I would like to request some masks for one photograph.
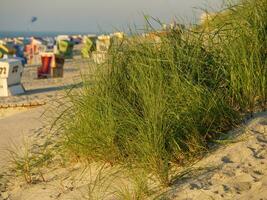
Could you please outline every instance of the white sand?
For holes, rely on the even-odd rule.
[[[178,182],[169,192],[171,199],[224,199],[261,200],[267,200],[267,117],[265,116],[257,118],[251,121],[248,126],[243,128],[243,133],[236,139],[236,143],[229,144],[206,157],[198,163],[195,167],[205,168],[204,170],[199,172],[199,175],[189,176],[187,180],[183,182]]]
[[[0,109],[0,119],[6,118],[19,113],[23,112],[28,110],[28,108],[24,108],[20,107],[21,108],[14,108]]]
[[[176,180],[174,184],[163,192],[162,196],[169,198],[167,199],[188,200],[229,199],[230,200],[236,199],[251,200],[267,200],[267,116],[263,115],[254,119],[244,127],[240,128],[239,136],[232,142],[212,152],[195,165],[192,172],[182,179]],[[86,173],[81,177],[83,167],[76,165],[65,168],[58,168],[45,174],[46,182],[29,185],[25,184],[22,178],[15,179],[9,188],[9,190],[6,194],[10,195],[10,200],[41,200],[62,199],[60,200],[82,199],[82,196],[88,194],[88,185],[90,182],[90,174]],[[93,173],[97,172],[93,169]],[[99,199],[105,199],[104,197]]]
[[[20,108],[16,109],[8,109],[0,111],[1,112],[0,125],[0,171],[1,173],[3,167],[7,165],[7,149],[11,149],[11,146],[15,147],[19,147],[23,142],[24,137],[26,137],[30,136],[30,135],[34,129],[42,127],[42,123],[40,119],[39,118],[41,115],[43,111],[43,107],[37,107],[39,108],[27,109]]]

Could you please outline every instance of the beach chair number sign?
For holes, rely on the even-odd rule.
[[[18,71],[19,66],[14,66],[12,70],[12,73],[17,73]]]
[[[21,83],[21,78],[23,70],[23,67],[21,61],[17,59],[12,59],[14,58],[10,59],[0,60],[0,97],[6,96],[10,96],[18,94],[21,94],[25,92],[24,88]]]
[[[0,67],[0,75],[5,75],[7,70],[6,69],[5,67]]]
[[[6,75],[7,70],[6,67],[0,67],[0,75]],[[12,73],[17,73],[18,71],[19,66],[14,66],[12,70]]]

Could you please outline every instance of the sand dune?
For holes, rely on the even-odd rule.
[[[188,178],[188,180],[179,181],[169,192],[171,199],[225,199],[262,200],[267,199],[267,117],[265,116],[258,117],[249,122],[247,126],[243,127],[240,135],[235,139],[235,143],[231,143],[210,154],[196,165],[196,169],[199,167],[205,169],[200,171],[200,174]]]
[[[230,199],[257,200],[267,200],[267,112],[257,116],[238,129],[229,134],[234,137],[227,144],[223,145],[211,152],[192,167],[191,172],[185,176],[176,180],[172,186],[166,190],[160,192],[159,198],[183,200]],[[88,179],[88,173],[85,179],[81,178],[82,170],[83,169],[79,163],[65,168],[56,168],[44,174],[47,182],[40,182],[32,185],[28,185],[20,178],[14,179],[9,183],[8,191],[3,194],[11,200],[36,200],[40,199],[44,200],[59,199],[65,200],[70,199],[81,199],[87,192],[89,181],[83,181]],[[115,198],[106,198],[109,199],[117,199]]]

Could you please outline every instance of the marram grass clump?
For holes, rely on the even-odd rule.
[[[62,116],[61,120],[66,138],[65,142],[67,147],[75,154],[93,161],[99,161],[144,169],[149,174],[156,178],[164,185],[168,185],[170,181],[170,169],[176,165],[182,166],[189,160],[199,155],[207,149],[207,144],[240,122],[244,115],[266,107],[267,69],[266,62],[267,0],[247,0],[228,9],[224,15],[219,14],[203,25],[197,27],[179,30],[173,30],[158,35],[160,41],[155,42],[137,35],[133,38],[125,39],[122,44],[111,49],[107,63],[99,67],[95,74],[94,78],[84,80],[84,85],[82,89],[69,94],[70,107]]]

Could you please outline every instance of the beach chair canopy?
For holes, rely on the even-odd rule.
[[[10,55],[15,54],[16,50],[8,47],[5,45],[0,45],[0,58],[3,58],[4,55]]]
[[[92,39],[94,38],[90,38],[86,36],[84,36],[83,41],[84,45],[82,49],[81,48],[81,53],[83,58],[89,58],[91,53],[96,50],[96,44],[95,40]]]
[[[73,54],[73,48],[74,46],[73,42],[66,40],[59,40],[61,41],[57,41],[57,45],[58,53],[62,55],[66,58],[72,58]]]

